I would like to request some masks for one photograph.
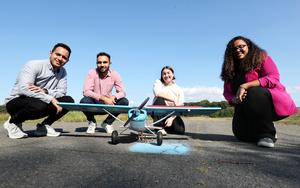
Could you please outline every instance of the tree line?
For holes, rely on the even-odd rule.
[[[6,113],[7,112],[5,106],[6,105],[0,105],[0,113]]]
[[[211,102],[207,100],[203,100],[198,102],[193,102],[185,103],[185,105],[190,106],[194,106],[211,107],[221,107],[221,110],[214,113],[209,116],[212,117],[231,117],[233,116],[234,108],[232,106],[231,107],[227,101],[213,102]]]

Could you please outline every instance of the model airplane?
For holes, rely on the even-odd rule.
[[[154,125],[160,122],[173,115],[208,115],[222,109],[219,107],[211,107],[189,106],[176,106],[172,107],[168,106],[155,106],[157,105],[149,106],[145,106],[149,100],[149,97],[142,102],[140,106],[136,107],[129,106],[113,105],[99,104],[65,103],[63,102],[59,103],[60,106],[69,110],[76,111],[102,112],[109,114],[122,123],[125,128],[120,134],[121,135],[128,129],[138,132],[136,133],[137,139],[142,140],[146,138],[157,138],[157,145],[161,145],[163,140],[163,135],[161,131],[162,127],[155,127]],[[165,115],[164,117],[156,121],[149,125],[148,126],[146,122],[148,114],[153,115]],[[120,138],[118,132],[114,130],[111,136],[111,140],[112,144],[117,144]],[[113,113],[128,113],[128,118],[126,122],[123,121],[114,116]]]

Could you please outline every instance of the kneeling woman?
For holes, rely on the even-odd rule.
[[[225,52],[223,65],[221,74],[221,78],[224,82],[224,96],[229,103],[235,107],[234,115],[232,125],[234,135],[241,141],[257,142],[257,146],[273,147],[276,140],[276,131],[273,122],[279,120],[296,113],[297,109],[292,99],[286,91],[284,86],[280,83],[280,79],[278,70],[275,64],[271,58],[267,53],[250,40],[241,36],[239,36],[232,39],[228,44]]]
[[[153,91],[155,96],[153,104],[154,105],[176,106],[178,106],[184,105],[184,97],[183,90],[175,83],[174,78],[175,80],[174,72],[173,68],[169,66],[166,66],[162,68],[161,73],[161,78],[155,81]],[[171,116],[161,123],[156,124],[155,126],[159,126],[164,128],[164,130],[162,130],[163,134],[169,133],[178,134],[184,134],[185,132],[185,128],[183,120],[178,116]],[[156,121],[164,117],[165,116],[152,116],[153,120]]]

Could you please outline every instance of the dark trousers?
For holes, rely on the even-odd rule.
[[[93,104],[103,104],[105,103],[101,100],[96,100],[90,97],[83,97],[80,101],[80,103]],[[92,122],[96,123],[96,121],[94,117],[94,115],[104,115],[108,114],[104,112],[103,113],[87,112],[83,111],[88,121],[92,121]],[[129,103],[128,99],[124,97],[125,98],[121,98],[116,101],[116,105],[123,105],[125,106],[129,104]],[[104,123],[106,123],[110,125],[114,122],[115,118],[110,115],[108,115],[108,116],[104,121]],[[120,113],[112,113],[113,115],[117,117]]]
[[[11,116],[10,123],[18,124],[22,123],[27,120],[32,120],[42,118],[48,116],[41,124],[43,125],[48,124],[46,125],[51,125],[57,120],[64,116],[68,111],[69,110],[64,109],[58,114],[57,115],[56,107],[51,103],[46,103],[36,98],[29,97],[25,96],[20,96],[20,97],[13,99],[6,104],[6,107],[7,111],[10,115]],[[64,96],[56,99],[60,102],[67,102],[74,103],[74,101],[72,97],[68,96]]]
[[[185,132],[185,126],[183,121],[181,117],[180,116],[176,116],[176,117],[173,121],[172,125],[169,127],[165,127],[165,120],[153,126],[157,126],[162,127],[166,130],[167,133],[180,134],[184,134]],[[166,105],[166,104],[163,98],[159,97],[157,97],[153,104],[154,105]],[[152,117],[154,122],[166,116],[167,114],[163,115],[153,115]]]
[[[232,124],[233,133],[238,139],[242,141],[253,142],[257,142],[259,139],[267,137],[272,139],[275,143],[276,139],[275,138],[276,130],[273,122],[284,118],[285,117],[279,117],[275,112],[273,104],[272,97],[268,89],[260,87],[253,87],[248,89],[246,99],[242,103],[235,106],[235,110],[233,119]]]

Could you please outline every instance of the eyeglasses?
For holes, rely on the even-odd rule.
[[[98,61],[95,63],[100,64],[107,64],[109,62],[107,61]]]
[[[234,52],[235,51],[239,50],[237,49],[242,49],[248,45],[239,45],[235,47],[233,47]]]

